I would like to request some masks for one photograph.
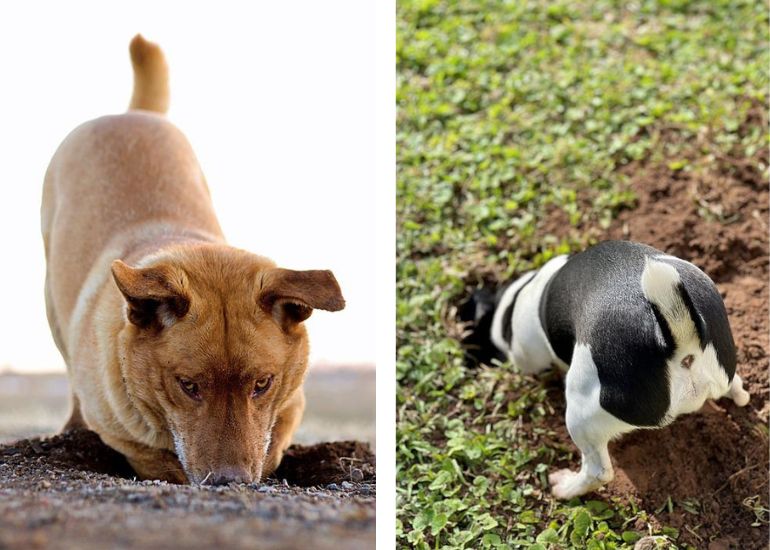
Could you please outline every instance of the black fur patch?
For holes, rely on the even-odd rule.
[[[465,350],[468,366],[476,366],[480,363],[491,365],[493,359],[504,361],[505,357],[491,341],[491,328],[498,297],[495,292],[487,288],[476,289],[467,300],[461,304],[458,310],[458,316],[461,321],[470,324],[470,331],[461,342]]]

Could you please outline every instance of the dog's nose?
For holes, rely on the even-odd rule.
[[[211,475],[209,478],[208,483],[212,485],[225,485],[231,483],[247,483],[251,481],[251,475],[245,468],[233,466],[226,466],[212,471]]]

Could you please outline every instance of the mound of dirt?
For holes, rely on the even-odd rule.
[[[8,445],[0,446],[0,463],[10,465],[16,474],[21,474],[25,464],[32,462],[37,464],[44,463],[56,468],[104,474],[124,478],[134,478],[135,474],[123,455],[104,444],[95,432],[79,429],[56,435],[49,438],[36,438],[20,440]]]
[[[309,446],[294,445],[287,450],[281,464],[273,476],[279,479],[284,479],[290,484],[303,487],[317,485],[325,485],[333,483],[373,481],[375,477],[375,456],[368,444],[355,441],[342,441],[344,442],[325,443]]]

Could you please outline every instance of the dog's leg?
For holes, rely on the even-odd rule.
[[[736,373],[732,380],[726,396],[732,399],[738,407],[742,407],[748,404],[751,395],[743,388],[743,382],[740,376]]]
[[[153,448],[137,442],[112,436],[102,430],[95,430],[104,443],[122,454],[126,459],[131,467],[140,479],[148,480],[163,480],[171,483],[182,484],[190,482],[176,454],[168,450]]]
[[[87,428],[87,426],[81,414],[79,400],[76,395],[72,392],[72,410],[69,419],[62,429],[62,432],[66,432],[74,429]]]
[[[614,473],[607,445],[611,438],[608,434],[592,429],[590,418],[586,418],[584,414],[570,413],[570,406],[568,403],[567,418],[567,424],[568,430],[573,440],[582,453],[581,469],[577,472],[565,469],[554,472],[549,477],[553,495],[557,498],[567,500],[595,490],[613,479]]]
[[[187,477],[176,455],[170,451],[159,449],[152,449],[145,447],[140,452],[131,456],[126,455],[128,462],[141,479],[161,480],[178,484],[184,484],[190,482]],[[137,444],[136,449],[140,448]]]
[[[304,412],[305,404],[304,391],[300,388],[289,400],[286,406],[279,414],[272,432],[270,447],[264,465],[262,473],[263,478],[274,472],[280,464],[284,453],[291,443],[292,438],[301,421]]]
[[[581,452],[582,457],[581,468],[576,472],[567,469],[554,472],[549,477],[553,495],[557,498],[567,500],[595,490],[613,479],[614,473],[607,446],[609,441],[622,433],[629,431],[634,427],[621,421],[603,409],[600,404],[600,394],[601,388],[597,369],[588,346],[576,345],[573,355],[573,359],[566,377],[566,399],[567,403],[566,424],[571,437]]]

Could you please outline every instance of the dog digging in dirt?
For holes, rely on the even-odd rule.
[[[711,279],[693,264],[641,244],[624,241],[606,241],[571,257],[565,255],[551,259],[539,269],[527,273],[496,293],[485,289],[477,290],[460,310],[460,319],[472,322],[472,332],[463,340],[470,355],[487,364],[493,359],[510,362],[524,374],[536,374],[553,365],[566,369],[566,428],[582,455],[580,471],[566,469],[550,473],[549,480],[554,497],[566,500],[596,490],[613,479],[613,468],[608,451],[608,441],[638,428],[658,428],[670,424],[678,415],[698,411],[706,400],[728,396],[739,406],[745,406],[750,398],[736,372],[736,350],[722,298]]]
[[[171,481],[214,484],[257,481],[276,470],[304,411],[303,381],[308,361],[308,339],[303,322],[316,308],[335,312],[344,308],[344,299],[331,271],[297,271],[279,268],[270,259],[227,246],[213,209],[205,180],[188,140],[163,116],[169,104],[167,65],[160,48],[138,36],[129,45],[134,71],[134,90],[128,113],[88,121],[73,131],[56,151],[45,177],[41,214],[47,264],[45,291],[49,323],[57,345],[66,362],[73,391],[73,413],[65,428],[86,427],[96,432],[105,443],[123,454],[140,477]]]

